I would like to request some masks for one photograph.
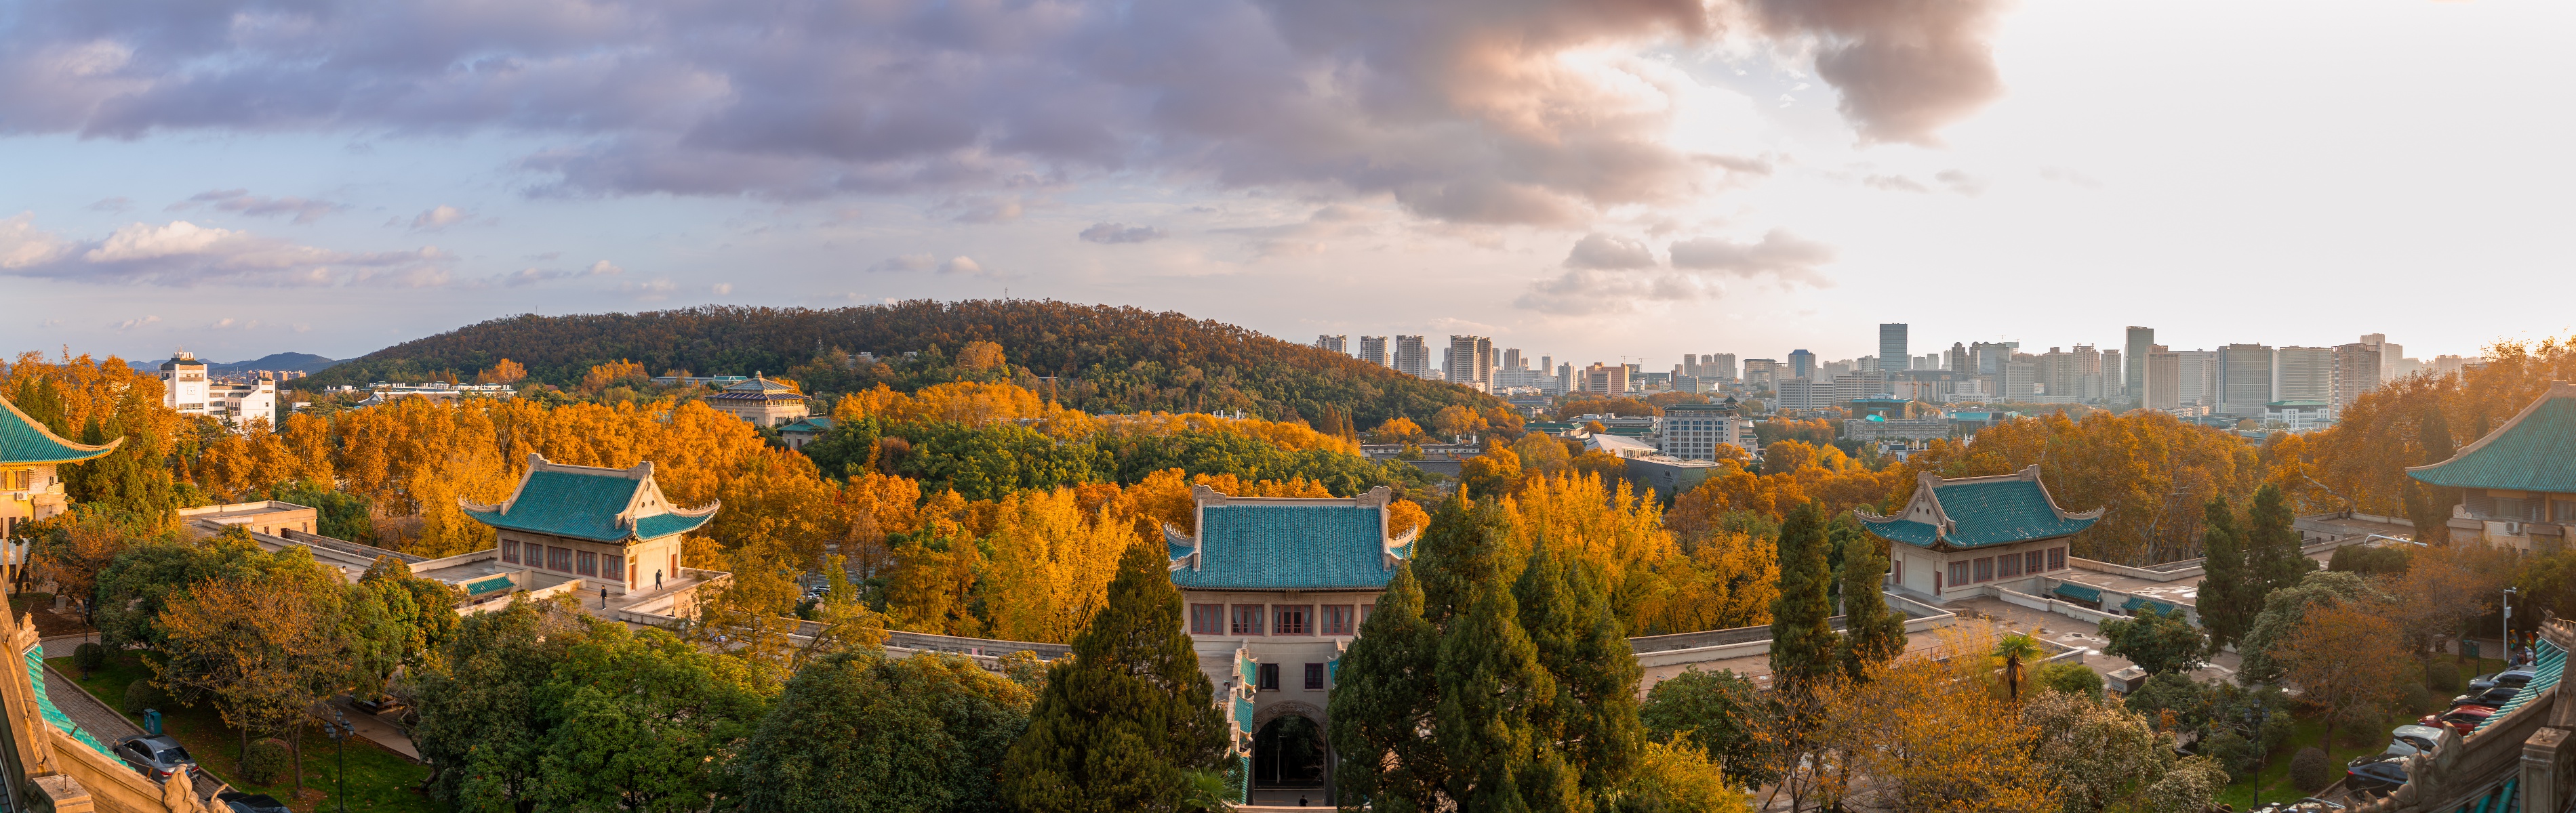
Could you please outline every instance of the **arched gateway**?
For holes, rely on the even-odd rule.
[[[1196,532],[1166,528],[1172,582],[1183,592],[1190,630],[1202,669],[1227,700],[1238,755],[1253,788],[1316,788],[1329,800],[1328,700],[1338,661],[1398,565],[1411,554],[1414,533],[1394,537],[1387,532],[1391,491],[1382,487],[1353,498],[1239,498],[1195,486]]]

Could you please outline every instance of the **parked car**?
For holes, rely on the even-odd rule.
[[[2352,790],[2362,790],[2389,791],[2405,784],[2408,780],[2403,756],[2383,753],[2369,756],[2348,766],[2346,788]]]
[[[2537,676],[2532,670],[2516,669],[2480,676],[2469,682],[2468,689],[2473,693],[2487,690],[2499,686],[2521,688]]]
[[[173,737],[165,736],[131,737],[122,741],[111,750],[137,771],[158,781],[165,782],[179,770],[193,768],[197,762]]]
[[[2500,707],[2514,699],[2522,690],[2518,687],[2497,686],[2482,691],[2462,695],[2454,698],[2451,705],[2455,707],[2470,705],[2478,705]]]
[[[2400,746],[2405,746],[2410,749],[2410,753],[2428,753],[2434,750],[2441,741],[2445,731],[2438,727],[2411,724],[2396,726],[2392,731],[2392,743],[2389,750],[2394,751]]]
[[[376,697],[359,699],[353,698],[352,705],[359,710],[371,715],[376,715],[404,708],[407,704],[400,699],[389,695],[381,695]]]
[[[2273,802],[2250,808],[2246,813],[2329,813],[2346,809],[2344,805],[2313,797],[2309,797],[2292,802]]]
[[[2446,713],[2435,715],[2427,715],[2419,721],[2419,725],[2432,726],[2448,726],[2464,737],[2473,732],[2478,725],[2493,715],[2497,711],[2496,707],[2477,705],[2457,706]]]
[[[275,798],[265,794],[248,794],[230,790],[218,793],[218,799],[233,813],[292,813],[291,809]]]

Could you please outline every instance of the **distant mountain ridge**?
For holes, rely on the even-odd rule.
[[[272,354],[255,360],[238,362],[207,362],[209,374],[230,374],[253,370],[288,371],[301,371],[309,374],[316,373],[342,362],[309,353],[286,352]],[[138,361],[129,361],[129,365],[138,370],[159,370],[159,365],[168,360],[164,357]]]
[[[1347,355],[1270,337],[1242,327],[1140,308],[1025,300],[916,301],[833,309],[710,306],[657,312],[508,317],[405,343],[338,364],[297,384],[302,387],[473,376],[507,358],[525,367],[531,380],[567,386],[580,382],[591,366],[623,359],[641,363],[652,375],[680,369],[699,375],[784,374],[836,350],[890,357],[932,349],[952,355],[974,340],[1001,344],[1008,362],[1057,381],[1057,395],[1070,407],[1096,412],[1241,410],[1266,417],[1317,419],[1340,409],[1363,429],[1389,417],[1427,418],[1446,406],[1501,407],[1499,399],[1461,386],[1421,379]]]

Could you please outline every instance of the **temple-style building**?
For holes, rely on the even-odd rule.
[[[1313,788],[1322,802],[1330,759],[1323,734],[1336,665],[1378,597],[1410,553],[1418,529],[1399,536],[1388,533],[1389,490],[1381,487],[1354,498],[1236,498],[1196,485],[1196,533],[1165,528],[1171,581],[1183,592],[1188,626],[1203,670],[1214,684],[1236,730],[1237,752],[1248,760],[1248,789]]]
[[[1918,487],[1904,509],[1889,517],[1858,509],[1856,515],[1868,532],[1891,541],[1891,585],[1938,601],[1992,582],[2024,579],[2068,568],[2069,538],[2094,524],[2102,514],[2101,508],[2078,513],[2059,508],[2041,480],[2035,464],[2015,474],[1945,480],[1927,472],[1919,476]]]
[[[2479,541],[2527,553],[2565,550],[2569,526],[2576,526],[2576,384],[2554,381],[2548,391],[2505,423],[2459,451],[2447,461],[2407,469],[2409,477],[2426,484],[2459,490],[2460,499],[2447,523],[2452,541]]]
[[[124,439],[118,438],[102,445],[79,444],[61,438],[4,398],[0,398],[0,539],[16,537],[19,523],[49,518],[65,512],[68,500],[57,468],[61,465],[89,460],[111,453]]]
[[[719,411],[739,417],[760,427],[778,427],[795,423],[809,416],[809,398],[788,386],[756,374],[753,378],[729,385],[719,393],[707,399],[708,404]]]
[[[459,499],[468,516],[497,530],[497,567],[506,570],[524,570],[553,584],[572,578],[581,582],[576,591],[586,593],[604,587],[613,595],[648,590],[681,573],[682,535],[703,526],[720,507],[717,503],[686,509],[672,503],[653,480],[653,464],[647,461],[626,470],[554,464],[540,455],[530,454],[527,474],[509,499],[496,506]],[[517,584],[515,590],[531,590],[529,584]]]

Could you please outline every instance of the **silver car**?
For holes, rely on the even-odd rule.
[[[178,771],[194,768],[197,762],[173,737],[159,736],[126,738],[112,749],[115,754],[139,772],[159,782],[165,782]]]

